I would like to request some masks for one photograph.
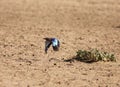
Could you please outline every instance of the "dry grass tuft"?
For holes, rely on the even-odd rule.
[[[104,61],[116,61],[116,59],[114,55],[115,54],[111,54],[106,52],[102,52],[96,49],[92,49],[88,51],[84,50],[78,50],[77,53],[76,58],[79,60],[87,62],[91,62]]]

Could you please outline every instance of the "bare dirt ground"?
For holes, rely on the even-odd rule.
[[[120,87],[120,28],[120,0],[0,0],[0,87]],[[70,59],[75,56],[78,49],[87,50],[91,48],[96,48],[102,51],[106,51],[112,53],[114,53],[117,59],[117,62],[98,62],[89,64],[78,61],[71,62],[65,62],[62,60]],[[44,37],[57,37],[61,43],[61,47],[59,52],[53,52],[51,47],[46,55],[44,52]]]

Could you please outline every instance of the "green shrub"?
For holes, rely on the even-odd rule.
[[[88,51],[84,50],[78,50],[77,53],[76,58],[80,60],[92,62],[101,61],[116,61],[114,54],[110,54],[106,52],[100,52],[100,51],[96,49],[92,49]]]

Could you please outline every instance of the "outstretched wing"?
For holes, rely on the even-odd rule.
[[[51,42],[46,40],[45,43],[45,52],[46,54],[48,49],[52,43]]]

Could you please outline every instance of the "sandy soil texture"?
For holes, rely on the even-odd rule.
[[[120,0],[0,0],[0,87],[120,87]],[[117,59],[117,62],[101,62],[91,63],[91,64],[78,61],[70,62],[63,61],[68,59],[72,59],[72,57],[76,55],[76,51],[80,49],[83,50],[87,50],[91,48],[96,48],[102,51],[106,51],[112,53],[114,53]],[[51,47],[46,55],[44,52],[44,37],[56,37],[60,40],[61,44],[60,51],[58,52],[54,52]]]

